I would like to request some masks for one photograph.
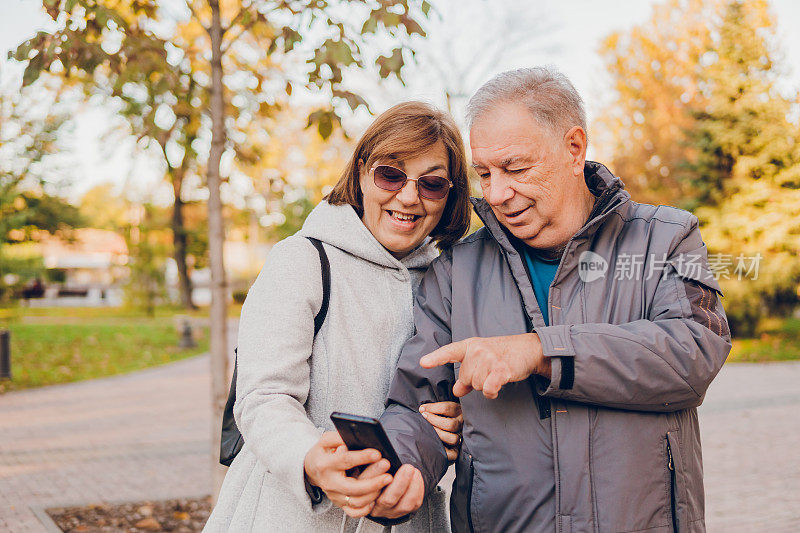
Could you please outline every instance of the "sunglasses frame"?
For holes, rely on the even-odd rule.
[[[446,177],[434,175],[424,175],[417,178],[411,178],[403,170],[388,164],[380,164],[372,167],[370,171],[373,177],[373,181],[378,188],[391,192],[398,192],[403,189],[408,181],[414,181],[418,196],[425,199],[433,201],[438,201],[447,198],[449,191],[454,185],[450,179]],[[379,185],[376,179],[375,171],[381,167],[386,167],[401,173],[406,178],[398,189],[387,189]],[[426,177],[433,177],[445,180],[448,184],[448,188],[444,195],[440,198],[430,198],[422,193],[423,188],[419,187],[419,180]]]

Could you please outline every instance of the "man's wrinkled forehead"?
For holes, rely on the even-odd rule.
[[[530,147],[512,145],[503,150],[496,151],[490,148],[481,149],[477,148],[472,150],[473,159],[472,166],[474,168],[494,167],[503,168],[513,168],[533,163],[536,158]]]
[[[473,161],[480,164],[491,163],[497,166],[507,166],[500,163],[510,163],[509,159],[518,158],[534,158],[541,150],[545,142],[551,142],[549,131],[532,116],[528,109],[517,103],[502,103],[484,112],[474,120],[469,135],[470,145]]]
[[[542,143],[543,139],[532,131],[516,134],[510,131],[505,134],[487,135],[471,135],[470,142],[473,167],[487,167],[512,168],[519,165],[533,162],[538,159],[542,151]]]

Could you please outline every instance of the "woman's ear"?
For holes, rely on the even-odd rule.
[[[359,158],[357,164],[357,168],[359,179],[359,186],[361,189],[363,195],[363,190],[364,180],[366,177],[366,171],[365,164],[364,160]]]

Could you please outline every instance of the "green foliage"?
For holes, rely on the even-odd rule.
[[[39,92],[27,91],[16,95],[0,94],[0,248],[3,243],[28,241],[35,231],[55,232],[80,225],[82,221],[76,208],[58,197],[48,193],[46,189],[54,170],[50,160],[59,150],[57,140],[67,121],[66,115],[62,112],[54,110],[45,100],[54,97],[51,92],[44,90]]]
[[[797,360],[800,356],[800,319],[790,318],[782,321],[768,320],[763,322],[770,323],[761,329],[757,337],[744,338],[735,340],[727,362],[759,362]]]
[[[166,298],[165,271],[167,258],[169,254],[168,236],[164,231],[165,223],[156,218],[158,211],[152,206],[145,204],[142,208],[142,217],[138,224],[129,228],[126,237],[129,256],[129,275],[125,288],[126,303],[131,306],[145,311],[148,316],[153,316],[157,305],[164,302]]]
[[[42,274],[41,258],[21,257],[10,254],[9,245],[16,245],[30,240],[42,232],[66,234],[71,228],[83,225],[83,219],[76,208],[47,190],[53,174],[58,174],[52,162],[52,156],[58,152],[57,140],[67,121],[66,114],[54,109],[47,100],[55,95],[44,87],[42,91],[25,91],[16,95],[0,93],[0,300],[10,297],[11,293],[29,280]],[[6,286],[6,277],[9,273],[18,280],[12,286]]]
[[[283,222],[272,228],[270,237],[275,240],[280,240],[292,235],[300,230],[304,221],[315,205],[310,199],[308,195],[304,195],[300,199],[284,204],[282,211],[283,218]]]

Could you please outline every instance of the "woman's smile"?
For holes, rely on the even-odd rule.
[[[388,214],[389,223],[396,229],[402,232],[411,231],[422,221],[423,216],[409,213],[398,210],[388,210],[384,211]]]

